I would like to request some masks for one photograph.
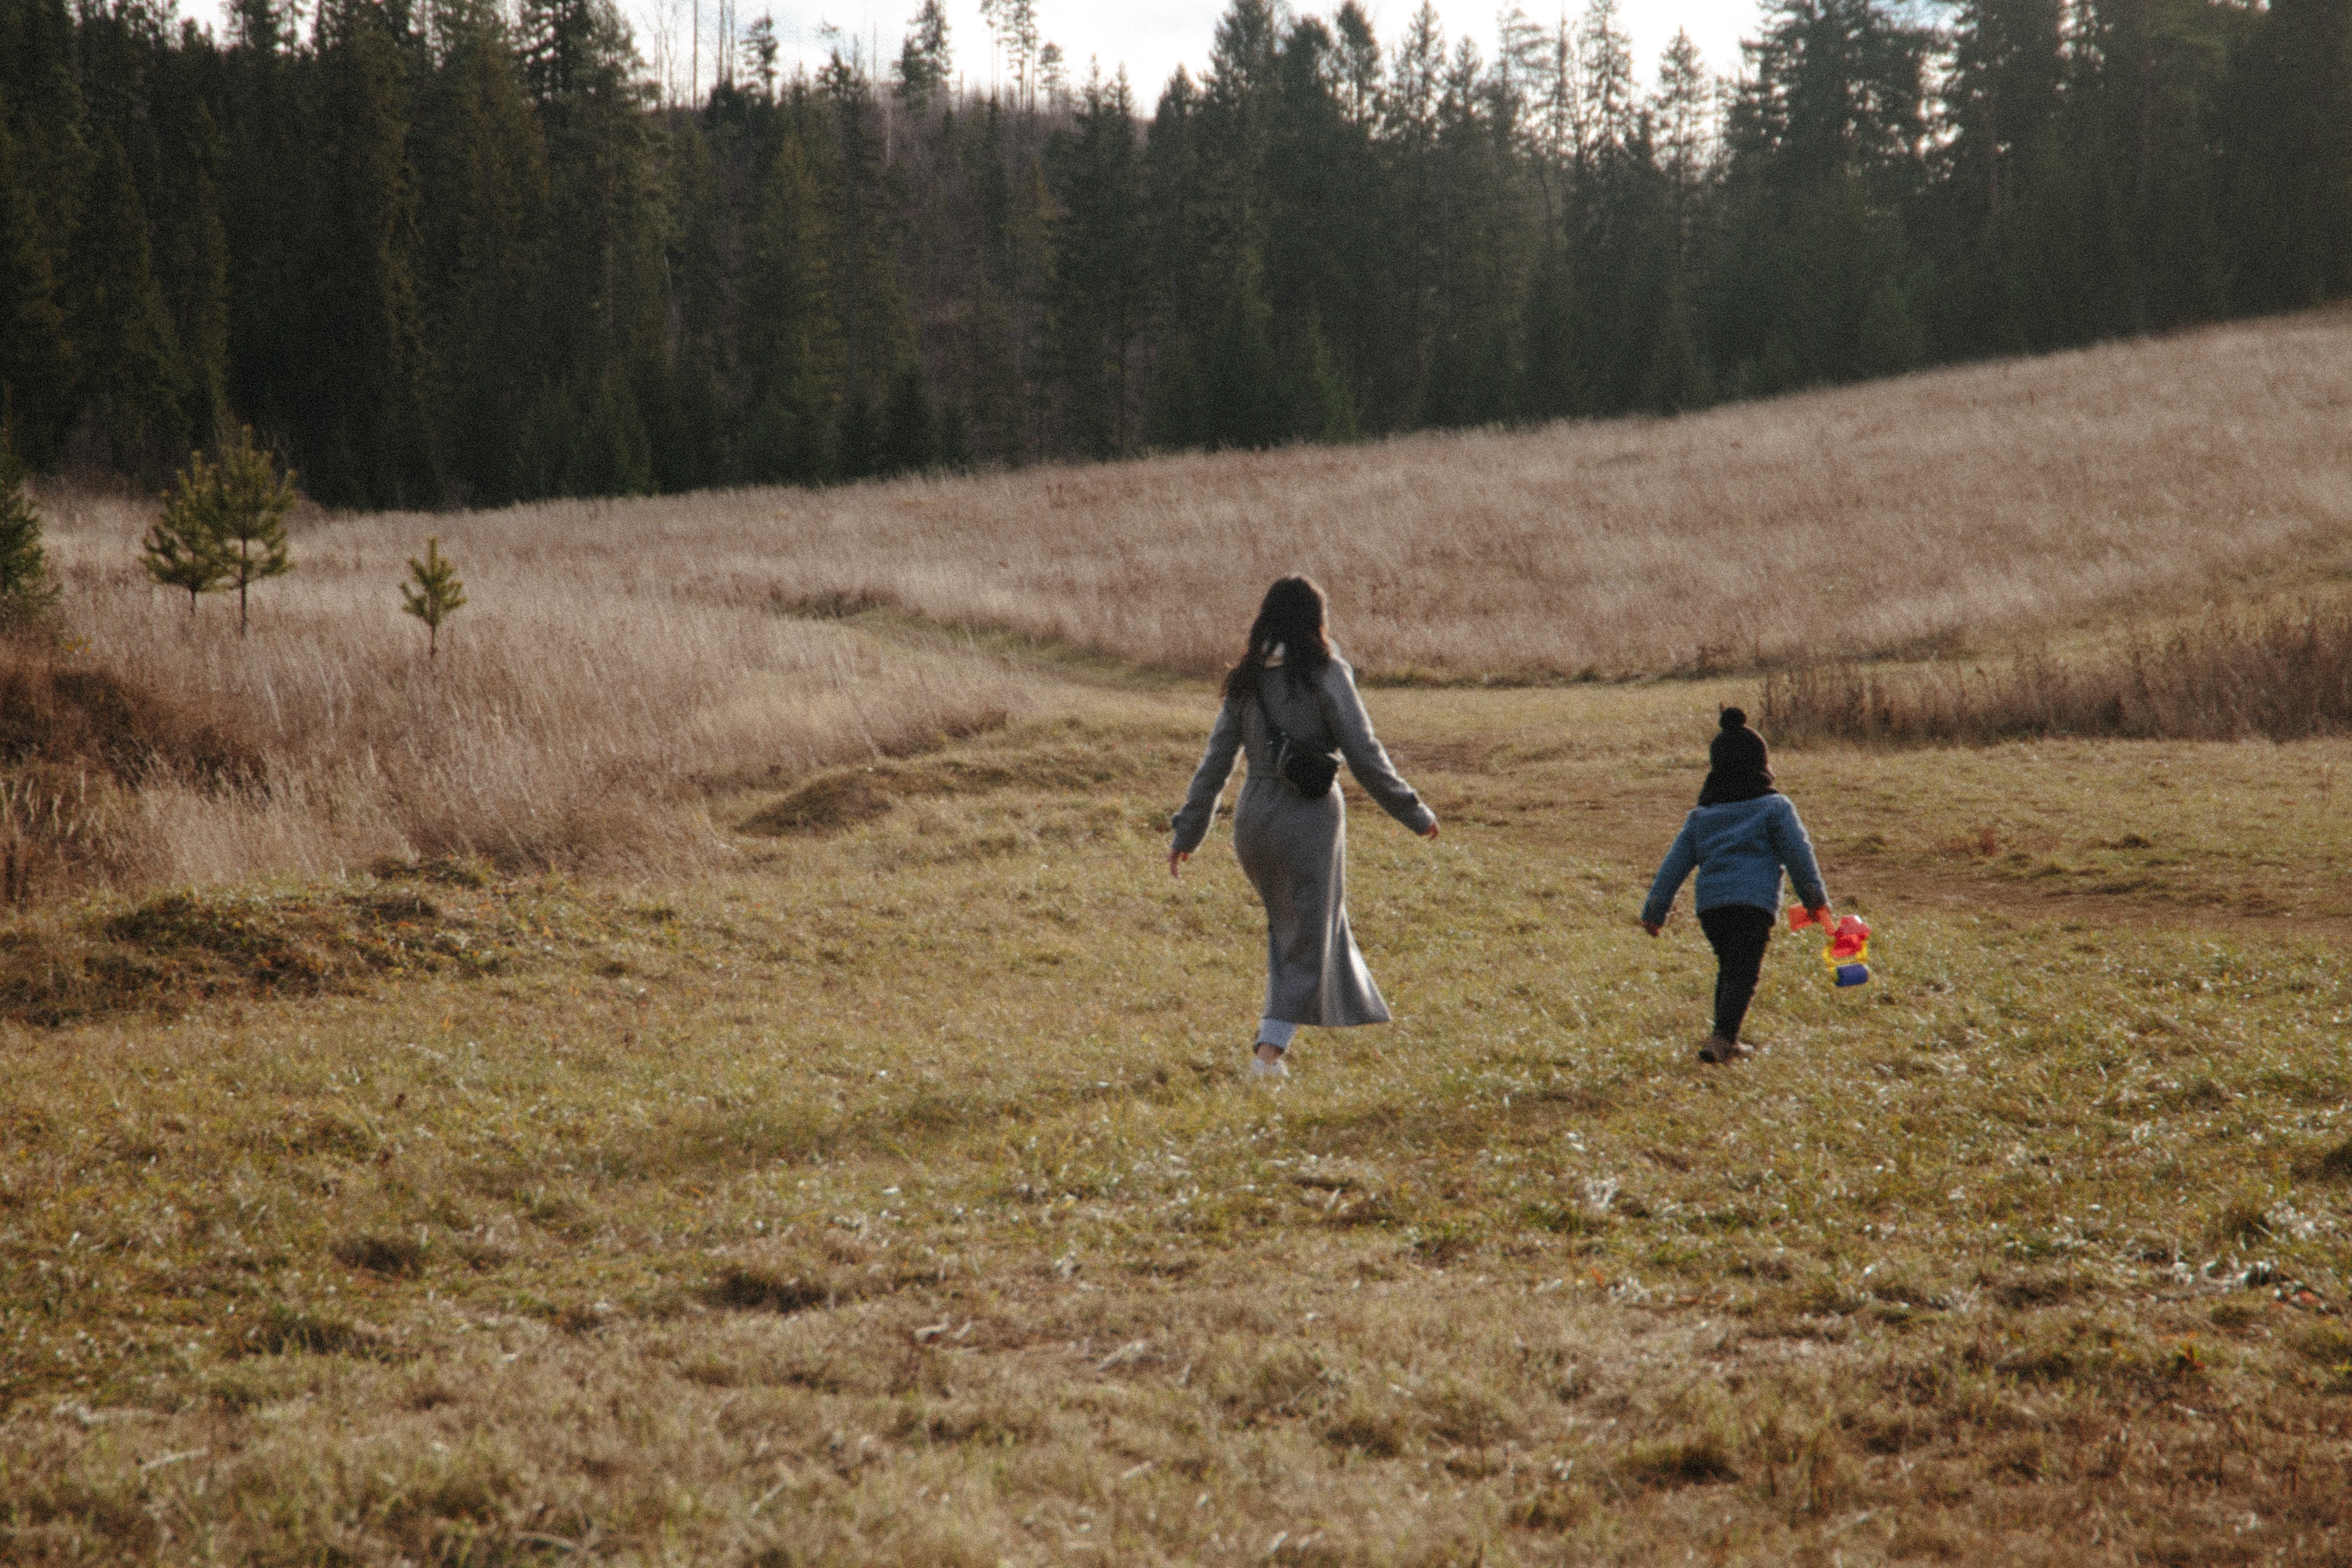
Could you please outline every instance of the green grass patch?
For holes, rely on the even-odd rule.
[[[1279,1094],[1241,1074],[1260,993],[1263,924],[1220,835],[1176,883],[1160,836],[1207,721],[1157,704],[875,764],[892,809],[821,831],[742,836],[734,870],[656,885],[398,877],[51,910],[44,939],[155,967],[157,989],[0,1027],[16,1069],[0,1094],[0,1556],[31,1562],[178,1561],[193,1538],[255,1560],[1144,1561],[1331,1563],[1977,1560],[2105,1518],[2095,1557],[2326,1561],[2352,1507],[2342,1025],[2352,1005],[2326,916],[2211,912],[2189,895],[2332,830],[2297,748],[2123,747],[1785,759],[1838,899],[1878,926],[1869,987],[1834,990],[1808,941],[1775,938],[1756,1013],[1757,1059],[1700,1067],[1710,963],[1686,915],[1654,942],[1632,923],[1643,881],[1696,786],[1711,688],[1378,693],[1373,710],[1448,823],[1435,846],[1357,810],[1349,867],[1355,928],[1398,1019],[1386,1028],[1303,1035]],[[2063,847],[2189,843],[2133,901],[2021,894],[1998,860],[1939,851],[1990,820],[2003,844],[2029,820]],[[2161,778],[2220,791],[2270,778],[2273,792],[2155,814]],[[2280,896],[2300,912],[2344,896],[2322,849]]]

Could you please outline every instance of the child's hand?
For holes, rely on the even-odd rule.
[[[1644,920],[1640,922],[1645,931],[1651,937],[1655,938],[1661,934],[1662,923]]]

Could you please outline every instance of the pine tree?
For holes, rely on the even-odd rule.
[[[1724,254],[1708,283],[1717,363],[1741,366],[1734,380],[1751,393],[1843,380],[1871,373],[1864,350],[1864,323],[1891,279],[1897,284],[1916,270],[1905,222],[1926,185],[1926,59],[1934,38],[1877,0],[1776,0],[1732,106],[1727,134],[1731,154],[1726,174]],[[1873,331],[1891,321],[1883,309]]]
[[[251,429],[242,427],[212,463],[197,451],[179,477],[176,489],[142,546],[148,572],[158,583],[189,591],[193,612],[197,594],[234,588],[238,593],[240,637],[247,631],[249,586],[292,570],[283,518],[297,499],[291,472],[280,475],[270,454],[255,447]]]
[[[442,624],[467,603],[462,581],[456,574],[453,564],[438,552],[437,536],[428,536],[427,552],[424,559],[409,558],[410,582],[399,585],[404,599],[403,610],[425,624],[428,629],[428,659],[437,658],[437,632]]]
[[[286,0],[235,0],[233,46],[223,55],[221,210],[228,262],[227,403],[247,421],[270,431],[307,463],[312,363],[316,357],[312,232],[320,220],[316,145],[304,122],[302,98],[314,62],[295,52],[295,21]]]
[[[1861,321],[1858,368],[1866,375],[1895,375],[1916,368],[1927,357],[1924,342],[1902,287],[1891,277],[1882,280],[1869,300]]]
[[[1522,379],[1517,403],[1521,416],[1539,420],[1558,419],[1574,413],[1580,405],[1582,393],[1576,360],[1575,336],[1577,317],[1572,279],[1564,245],[1548,235],[1529,280],[1522,312],[1520,362]]]
[[[563,483],[574,487],[599,474],[621,475],[630,484],[649,485],[656,467],[640,389],[658,382],[655,366],[666,367],[670,325],[667,261],[662,244],[669,225],[654,147],[658,123],[648,110],[651,93],[630,30],[613,0],[523,0],[518,47],[521,68],[548,133],[550,191],[536,279],[545,356],[551,379],[569,388],[593,457],[566,465]]]
[[[150,577],[160,585],[188,592],[192,616],[200,595],[218,590],[227,574],[220,545],[221,480],[217,470],[198,452],[194,452],[142,544],[142,563]]]
[[[51,459],[69,405],[71,365],[63,310],[59,308],[51,248],[10,131],[7,95],[0,90],[0,421],[18,432],[26,455],[38,466]]]
[[[430,501],[437,488],[425,434],[422,335],[414,268],[416,237],[415,172],[409,160],[408,89],[401,39],[394,35],[388,10],[367,0],[324,0],[318,16],[317,68],[309,113],[321,180],[322,208],[311,260],[318,281],[307,398],[289,414],[311,458],[312,487],[320,499],[354,506],[397,506]]]
[[[514,435],[530,405],[546,349],[533,298],[538,239],[548,200],[547,149],[537,114],[525,96],[505,22],[490,0],[436,0],[431,15],[439,63],[418,98],[413,142],[421,193],[415,265],[422,339],[428,353],[438,437],[453,497],[479,505],[500,505],[523,492]]]
[[[1351,384],[1341,369],[1322,330],[1319,316],[1310,311],[1305,333],[1305,352],[1307,363],[1308,396],[1310,400],[1308,433],[1324,443],[1342,445],[1354,443],[1361,434],[1360,414]]]
[[[210,108],[200,100],[179,107],[184,121],[172,136],[176,171],[170,184],[174,197],[163,230],[168,248],[159,259],[159,272],[172,313],[186,375],[185,417],[192,436],[199,441],[216,441],[226,435],[231,419],[228,388],[229,310],[228,251],[216,178],[226,151]]]
[[[58,595],[42,543],[42,521],[26,486],[26,478],[5,426],[0,426],[0,633],[22,626],[47,610]]]
[[[2236,55],[2226,93],[2226,195],[2233,242],[2231,301],[2239,310],[2294,310],[2352,289],[2352,8],[2339,0],[2273,0]]]
[[[282,518],[296,500],[293,473],[279,474],[270,455],[254,446],[252,430],[242,428],[235,443],[222,451],[220,497],[215,542],[225,567],[225,588],[234,588],[238,595],[240,637],[247,628],[247,599],[250,584],[287,574],[293,568]]]
[[[937,459],[937,438],[923,368],[919,361],[908,361],[892,380],[890,394],[883,413],[879,469],[886,474],[930,469]]]
[[[919,115],[927,109],[933,95],[940,91],[950,80],[952,68],[949,25],[943,0],[925,0],[910,24],[894,69],[898,91],[902,100]]]
[[[650,435],[644,422],[640,403],[614,369],[601,374],[584,398],[563,469],[559,493],[576,496],[644,495],[653,492],[654,457]]]
[[[824,478],[830,467],[829,438],[834,421],[830,371],[834,353],[834,322],[825,304],[829,279],[830,226],[800,133],[788,130],[769,165],[748,236],[740,350],[751,414],[746,438],[745,477],[757,480],[812,483]]]
[[[1670,287],[1664,310],[1654,336],[1654,347],[1644,382],[1642,402],[1652,412],[1682,413],[1706,408],[1713,400],[1713,391],[1697,350],[1687,303],[1678,275]]]
[[[834,471],[841,479],[851,481],[869,478],[882,472],[884,460],[884,433],[881,416],[871,395],[861,386],[850,387],[841,401],[838,426],[835,434]]]
[[[1293,433],[1282,400],[1271,332],[1271,314],[1260,285],[1260,270],[1254,257],[1244,257],[1231,283],[1226,306],[1216,320],[1202,365],[1201,395],[1211,445],[1221,447],[1259,448],[1276,445]]]
[[[1679,29],[1658,62],[1659,87],[1651,109],[1657,130],[1656,158],[1669,190],[1675,267],[1685,273],[1695,266],[1701,230],[1706,221],[1717,170],[1714,103],[1716,84],[1706,70],[1703,56],[1686,33]]]
[[[997,45],[1013,68],[1016,88],[1016,104],[1024,111],[1034,108],[1034,72],[1040,47],[1040,34],[1034,0],[980,0],[980,11],[983,21],[996,37]]]
[[[1344,0],[1333,20],[1338,32],[1338,62],[1342,101],[1350,122],[1369,128],[1376,122],[1381,108],[1383,65],[1371,22],[1357,0]]]
[[[156,278],[146,216],[123,145],[109,129],[100,135],[68,272],[68,330],[81,373],[80,402],[105,461],[120,471],[146,472],[184,433],[181,405],[186,381],[174,330]]]
[[[1143,203],[1142,173],[1135,142],[1132,97],[1123,74],[1110,84],[1092,79],[1081,92],[1071,130],[1056,134],[1047,151],[1058,212],[1050,227],[1049,318],[1067,428],[1077,448],[1095,458],[1123,455],[1130,446],[1130,374],[1134,346],[1146,324],[1148,273],[1141,227]]]

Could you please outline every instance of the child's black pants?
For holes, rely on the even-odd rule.
[[[1715,1035],[1727,1041],[1735,1041],[1758,984],[1761,963],[1775,921],[1774,911],[1753,906],[1731,903],[1699,911],[1698,921],[1718,961],[1718,975],[1715,994]]]

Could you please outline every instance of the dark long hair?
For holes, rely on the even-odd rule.
[[[1244,654],[1225,676],[1222,691],[1226,698],[1255,695],[1268,658],[1278,646],[1285,651],[1283,667],[1295,685],[1320,672],[1333,656],[1326,628],[1327,598],[1319,585],[1305,575],[1292,575],[1277,580],[1267,591],[1251,627]]]

